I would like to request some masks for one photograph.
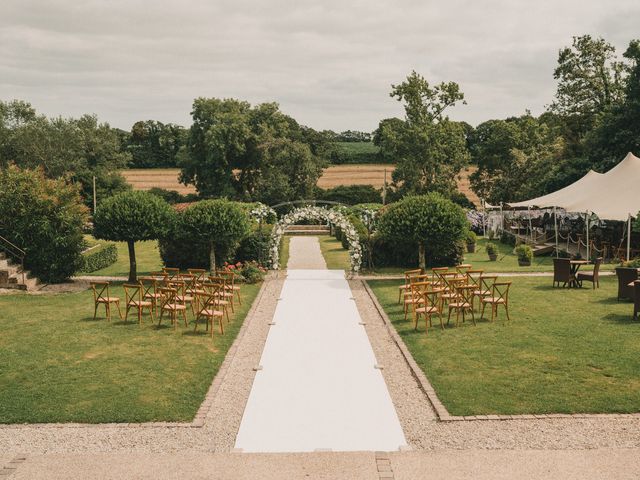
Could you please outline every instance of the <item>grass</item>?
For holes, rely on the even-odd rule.
[[[243,304],[237,308],[223,335],[216,334],[213,340],[200,329],[201,334],[193,335],[193,325],[188,329],[152,326],[149,317],[145,315],[143,328],[138,327],[135,312],[129,316],[130,323],[122,323],[115,314],[111,323],[100,317],[94,321],[92,292],[87,291],[54,295],[8,295],[0,297],[0,327],[4,333],[0,337],[0,423],[75,422],[101,423],[109,422],[189,421],[193,418],[259,290],[259,285],[242,285]],[[112,296],[124,297],[121,287],[117,286],[111,292]]]
[[[283,235],[281,239],[279,260],[281,269],[286,269],[288,264],[289,256],[290,236]]]
[[[328,235],[323,235],[318,237],[319,239],[321,251],[327,265],[328,269],[340,269],[349,271],[351,267],[350,264],[350,260],[348,250],[344,249],[341,243],[333,237]]]
[[[152,241],[136,242],[135,247],[136,253],[137,271],[138,275],[142,275],[161,270],[163,265],[159,251],[157,241],[153,240]],[[98,276],[128,276],[129,272],[129,259],[128,248],[126,242],[115,242],[118,250],[118,261],[108,267],[83,275]]]
[[[477,326],[467,323],[460,328],[432,329],[425,335],[424,323],[416,333],[411,321],[404,321],[401,309],[397,302],[399,280],[374,280],[369,283],[413,357],[428,377],[448,411],[455,415],[569,413],[627,413],[640,411],[640,322],[632,321],[633,304],[616,301],[616,279],[603,277],[600,289],[552,289],[550,278],[530,277],[514,279],[511,292],[511,322],[507,323],[502,310],[496,322],[480,321]]]

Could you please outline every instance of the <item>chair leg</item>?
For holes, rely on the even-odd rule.
[[[239,305],[241,305],[242,304],[241,299],[240,290],[236,290],[238,301]]]
[[[188,325],[186,313],[186,309],[184,309],[183,311],[182,309],[182,314],[185,326],[185,328],[189,326]]]
[[[220,329],[220,333],[223,334],[224,334],[223,320],[222,317],[218,317]],[[213,316],[212,318],[212,333],[213,331]]]
[[[107,319],[109,321],[111,321],[110,304],[111,303],[107,302],[105,303]]]
[[[95,303],[94,310],[94,314],[93,319],[95,322],[97,315],[97,311],[99,304],[97,303]]]
[[[439,313],[440,320],[441,330],[444,330],[444,328],[443,315],[441,309]]]
[[[142,311],[143,307],[141,306],[139,306],[138,309],[138,320],[140,327],[142,324]]]
[[[482,304],[481,316],[480,319],[482,320],[484,317],[484,315],[486,304],[484,301]]]
[[[510,322],[510,318],[508,310],[508,304],[506,303],[503,305],[505,306],[505,310],[508,322],[509,320]]]
[[[124,318],[122,316],[122,312],[121,312],[119,300],[115,302],[116,305],[118,310],[120,319]]]
[[[474,326],[476,326],[475,316],[474,314],[473,307],[471,310],[471,315],[472,321]]]

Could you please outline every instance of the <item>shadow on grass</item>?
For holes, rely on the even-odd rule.
[[[611,313],[606,315],[602,317],[603,320],[608,322],[622,324],[633,324],[638,323],[638,320],[634,320],[633,315],[633,311],[631,308],[628,315],[624,315]]]

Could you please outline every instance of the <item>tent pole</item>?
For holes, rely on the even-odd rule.
[[[627,239],[627,243],[626,260],[629,261],[630,259],[630,249],[631,229],[631,216],[629,213],[628,218],[628,226]]]
[[[535,245],[535,243],[532,226],[531,212],[531,208],[532,207],[528,206],[528,210],[529,230],[531,238],[531,241],[532,245]]]
[[[557,214],[556,207],[553,207],[554,222],[555,236],[555,244],[556,258],[559,258],[558,243],[558,233]]]
[[[486,211],[485,200],[481,198],[482,216],[483,236],[484,237],[486,237],[486,219],[487,221],[486,215]]]
[[[589,212],[587,211],[585,215],[586,236],[586,260],[588,261],[590,257],[589,256]]]

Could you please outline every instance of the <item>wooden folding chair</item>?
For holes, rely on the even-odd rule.
[[[472,303],[472,307],[474,306],[475,298],[479,296],[479,309],[482,302],[482,298],[492,295],[492,290],[493,284],[497,281],[498,277],[497,275],[486,275],[482,274],[479,280],[479,284],[478,288],[473,291]]]
[[[217,271],[217,275],[224,278],[226,282],[225,287],[228,291],[237,296],[238,302],[241,306],[242,303],[241,300],[240,291],[241,287],[235,284],[235,278],[236,274],[232,271],[224,270]]]
[[[440,297],[442,290],[431,290],[432,285],[431,282],[425,282],[426,284],[424,289],[420,288],[418,283],[414,285],[415,290],[416,290],[414,294],[417,300],[417,301],[412,304],[413,310],[414,330],[417,330],[419,321],[421,315],[425,317],[425,333],[427,333],[429,326],[432,326],[432,315],[439,314],[441,328],[444,329],[444,326],[442,312],[442,304]]]
[[[93,281],[91,285],[93,291],[94,303],[94,315],[93,319],[95,320],[97,315],[97,310],[100,304],[104,304],[105,305],[107,321],[111,321],[111,303],[115,303],[119,312],[119,316],[122,320],[122,315],[120,307],[120,299],[117,297],[111,297],[109,291],[110,282]]]
[[[210,280],[203,283],[202,288],[205,294],[209,294],[216,295],[218,298],[217,306],[223,311],[226,317],[228,322],[230,322],[230,316],[229,312],[230,306],[230,302],[225,294],[224,285],[222,282],[215,282]],[[219,277],[209,277],[214,279]]]
[[[447,267],[435,267],[431,269],[431,271],[433,276],[434,282],[439,284],[441,286],[446,287],[446,283],[443,278],[442,275],[449,273],[449,268]]]
[[[167,267],[163,267],[162,270],[164,274],[168,276],[168,280],[171,281],[176,280],[180,272],[179,268]]]
[[[424,273],[422,269],[415,269],[413,270],[409,270],[404,272],[405,279],[405,283],[399,286],[398,299],[398,304],[400,304],[403,297],[403,294],[411,290],[410,283],[410,277]]]
[[[223,288],[218,292],[218,294],[222,300],[227,300],[232,312],[235,312],[234,305],[234,295],[227,287],[227,278],[222,276],[209,276],[209,281],[216,284],[221,284]]]
[[[444,310],[444,305],[455,299],[457,295],[455,288],[458,285],[462,284],[465,281],[455,272],[445,272],[440,275],[442,280],[442,286],[444,290],[440,297],[442,303],[442,307]]]
[[[197,280],[198,283],[201,283],[205,281],[206,277],[206,270],[204,269],[190,268],[186,271],[190,274],[195,276]]]
[[[153,312],[154,306],[154,302],[150,300],[143,300],[143,293],[144,287],[142,283],[136,284],[124,284],[126,310],[125,317],[125,321],[127,321],[130,309],[136,309],[138,318],[139,325],[142,326],[142,314],[144,309],[147,308],[151,317],[152,321],[154,321]]]
[[[476,287],[471,285],[465,285],[461,284],[456,286],[455,287],[456,296],[448,305],[448,317],[447,324],[449,324],[452,312],[452,311],[456,310],[456,328],[459,324],[460,315],[462,312],[462,321],[465,322],[465,314],[468,310],[471,314],[472,321],[475,327],[476,324],[472,305],[473,291]]]
[[[466,275],[466,272],[472,269],[472,265],[470,264],[460,264],[455,267],[455,268],[458,274],[465,275]]]
[[[421,274],[419,275],[411,276],[409,279],[409,289],[404,291],[403,295],[404,301],[403,299],[404,317],[406,321],[408,313],[409,312],[414,301],[413,289],[412,286],[417,283],[422,283],[426,281],[430,281],[430,274]]]
[[[198,301],[200,307],[195,317],[195,321],[194,334],[197,330],[199,319],[203,317],[206,319],[206,330],[209,330],[209,323],[211,323],[211,336],[213,339],[214,322],[217,318],[219,325],[220,333],[224,334],[223,320],[224,312],[220,306],[220,296],[214,290],[214,293],[198,293],[199,300]],[[219,286],[214,287],[218,289],[223,287]]]
[[[195,315],[195,300],[193,295],[188,294],[187,290],[186,281],[179,279],[175,279],[168,282],[169,287],[176,289],[176,298],[177,302],[190,307],[193,315]]]
[[[481,319],[483,318],[486,305],[491,305],[492,312],[491,317],[492,323],[497,314],[497,309],[499,305],[503,305],[507,316],[507,320],[510,320],[508,309],[509,297],[508,298],[511,282],[495,282],[492,286],[491,295],[483,298],[482,301],[483,306],[482,308]]]
[[[466,285],[474,286],[475,288],[472,293],[476,291],[481,289],[481,278],[484,272],[483,270],[475,270],[471,269],[466,271]],[[472,308],[473,306],[474,295],[472,295]]]
[[[143,277],[139,277],[138,279],[143,288],[142,293],[142,299],[145,300],[151,301],[153,305],[154,311],[157,315],[159,301],[161,296],[158,290],[160,286],[162,281],[158,280],[156,276],[147,276]]]
[[[185,326],[187,326],[186,309],[186,305],[178,301],[178,291],[174,288],[162,287],[158,289],[161,296],[160,300],[161,304],[158,326],[160,326],[164,312],[169,312],[170,318],[175,330],[177,327],[177,312],[181,312],[184,320]]]

